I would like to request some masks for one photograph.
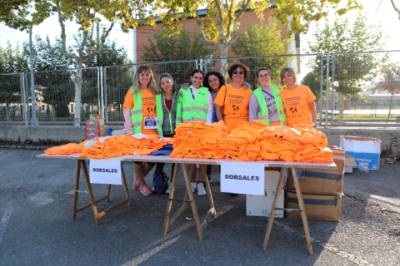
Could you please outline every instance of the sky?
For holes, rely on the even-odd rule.
[[[382,50],[400,50],[400,38],[399,34],[400,20],[391,5],[389,0],[360,0],[364,7],[363,12],[368,18],[370,23],[378,25],[384,33],[385,39]],[[27,33],[12,29],[0,23],[0,46],[4,47],[9,42],[13,45],[19,44],[20,46],[24,42],[28,41],[28,35]],[[41,25],[34,27],[34,35],[38,35],[43,38],[49,37],[52,42],[59,36],[60,32],[57,17],[53,16],[45,20]],[[125,33],[120,29],[119,25],[116,25],[110,35],[110,39],[117,41],[118,46],[126,47],[128,58],[132,60],[133,56],[133,32]],[[301,36],[301,53],[306,53],[309,51],[308,46],[309,42],[312,41],[314,32],[323,25],[323,21],[313,23],[309,31]],[[74,43],[73,38],[73,34],[77,32],[78,28],[76,24],[69,22],[66,27],[68,39],[67,42],[71,45]],[[354,18],[357,14],[354,12],[345,15],[350,18]],[[329,21],[333,21],[332,17],[330,17]]]

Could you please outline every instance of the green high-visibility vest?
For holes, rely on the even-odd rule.
[[[134,97],[134,105],[131,110],[132,132],[135,134],[143,133],[142,132],[143,108],[142,103],[142,93],[140,90],[136,90],[132,85],[130,88]],[[157,94],[156,97],[156,105],[157,127],[157,131],[160,137],[162,137],[162,125],[163,117],[161,101],[161,95]]]
[[[209,92],[208,88],[204,87],[200,87],[194,99],[193,98],[190,88],[184,89],[186,88],[181,88],[178,102],[177,106],[177,110],[176,125],[187,122],[196,121],[207,121],[208,107],[208,96]]]
[[[262,121],[268,126],[270,125],[269,114],[267,103],[264,96],[262,89],[258,87],[254,90],[253,94],[256,96],[258,103],[259,106],[258,119]],[[270,85],[270,86],[274,99],[277,111],[279,121],[283,124],[285,122],[286,118],[285,114],[284,113],[284,109],[280,94],[280,92],[277,86],[273,84]]]

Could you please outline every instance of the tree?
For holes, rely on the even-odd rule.
[[[260,0],[228,0],[224,1],[216,0],[202,0],[198,1],[188,0],[175,1],[163,0],[158,0],[153,2],[157,10],[163,10],[161,17],[164,26],[171,28],[176,27],[176,20],[188,18],[193,18],[197,19],[204,37],[209,41],[217,44],[222,58],[226,58],[228,54],[228,50],[235,37],[235,33],[240,29],[240,19],[245,11],[250,9],[254,11],[260,19],[263,19],[264,11],[269,8],[272,8],[272,13],[281,23],[286,24],[290,21],[291,30],[296,33],[303,32],[307,30],[311,21],[316,21],[323,17],[331,10],[335,8],[338,15],[342,14],[351,9],[358,7],[359,5],[357,0],[328,0],[324,1],[302,0],[276,0],[272,1]],[[198,10],[206,6],[206,13],[204,17],[199,14]],[[226,60],[223,60],[222,65],[226,67]],[[343,8],[337,8],[341,3]]]
[[[247,56],[252,57],[257,56],[257,58],[244,59],[243,63],[247,64],[253,73],[252,80],[255,80],[255,73],[259,67],[267,67],[272,73],[273,79],[278,82],[280,70],[288,64],[288,57],[280,56],[286,53],[287,49],[288,39],[282,36],[281,32],[276,22],[272,20],[268,26],[260,25],[255,25],[246,30],[244,33],[239,35],[232,43],[232,48],[235,53],[241,56]]]
[[[382,85],[383,89],[387,90],[390,94],[391,95],[389,105],[388,119],[390,119],[392,108],[393,102],[393,98],[395,94],[400,93],[400,65],[398,64],[391,63],[386,65],[385,64],[382,68],[383,76],[384,76],[384,80]]]
[[[43,0],[39,1],[33,0],[9,0],[8,3],[0,5],[0,21],[3,21],[7,25],[15,29],[18,29],[22,31],[29,31],[30,57],[29,63],[30,67],[30,85],[32,106],[31,117],[31,124],[37,127],[38,123],[36,116],[36,112],[34,76],[34,72],[32,54],[32,36],[33,26],[39,24],[50,15],[51,7],[50,0]]]
[[[179,30],[171,33],[168,29],[164,29],[160,32],[155,34],[152,39],[149,39],[150,43],[145,49],[142,55],[142,59],[148,62],[155,62],[172,61],[183,60],[198,59],[210,55],[213,50],[213,46],[206,42],[200,33],[190,33],[180,27]],[[177,85],[186,82],[191,72],[195,69],[195,64],[192,67],[178,68],[179,63],[170,63],[166,64],[152,64],[156,73],[160,73],[167,72],[173,75]]]
[[[400,4],[396,4],[394,0],[390,0],[393,8],[398,15],[399,19],[400,19]]]
[[[181,28],[177,31],[172,33],[168,30],[165,29],[160,32],[155,34],[153,38],[149,39],[150,43],[145,49],[142,55],[142,59],[148,62],[154,62],[167,61],[182,60],[197,59],[208,55],[212,52],[212,48],[209,43],[206,42],[200,33],[189,33],[184,29]]]
[[[317,99],[320,97],[320,83],[321,85],[320,77],[320,73],[315,70],[313,70],[311,71],[305,75],[302,81],[302,84],[304,84],[308,86],[312,91],[314,95],[315,95]]]
[[[43,99],[44,103],[48,104],[51,107],[50,114],[54,109],[55,117],[60,118],[68,118],[70,115],[68,105],[74,98],[74,71],[70,69],[75,63],[73,56],[75,50],[71,47],[67,47],[67,53],[63,50],[62,43],[58,38],[54,44],[50,43],[49,39],[43,40],[37,36],[34,46],[36,77],[36,84],[38,87],[38,92]],[[126,59],[126,50],[123,48],[118,48],[115,42],[106,42],[102,50],[93,57],[86,57],[84,62],[85,66],[91,67],[107,65],[122,64],[128,63]],[[88,68],[81,71],[84,76],[82,83],[82,101],[87,107],[96,105],[98,101],[98,82],[97,68]],[[86,48],[88,50],[95,49],[95,43],[91,40]]]
[[[346,96],[358,94],[362,89],[363,84],[368,78],[372,78],[372,72],[378,64],[378,58],[372,53],[367,52],[379,49],[382,37],[381,33],[366,23],[366,18],[362,16],[358,16],[353,24],[350,26],[348,20],[340,21],[336,19],[332,26],[326,23],[323,29],[315,33],[315,40],[310,46],[311,51],[315,53],[328,54],[330,59],[329,66],[331,70],[328,74],[335,92],[339,93],[340,113],[340,117],[343,117],[344,104]],[[322,63],[322,70],[325,74],[328,66],[325,60],[321,61],[321,57],[319,55],[313,64],[314,71],[319,72]]]
[[[1,108],[4,112],[5,120],[11,120],[12,116],[12,111],[15,110],[10,108],[10,105],[18,105],[18,108],[22,108],[21,101],[21,73],[17,73],[26,70],[27,64],[26,55],[22,53],[18,46],[14,49],[9,42],[4,49],[0,46],[0,106],[4,107],[6,108]],[[8,74],[2,74],[4,73],[10,73]]]

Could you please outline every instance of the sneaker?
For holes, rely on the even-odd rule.
[[[195,182],[191,182],[191,189],[193,193],[195,193],[197,188],[197,183]]]
[[[204,183],[197,183],[197,195],[200,196],[206,195],[206,191],[205,188]]]

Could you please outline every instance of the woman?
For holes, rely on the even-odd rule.
[[[249,72],[247,67],[243,64],[239,63],[235,63],[229,67],[228,72],[231,82],[222,86],[218,93],[214,102],[216,106],[216,111],[219,122],[222,119],[226,125],[230,130],[242,123],[248,121],[249,115],[249,103],[252,92],[251,88],[245,83],[245,79]]]
[[[176,120],[177,98],[177,94],[174,89],[174,81],[172,76],[168,73],[165,73],[160,76],[159,84],[159,88],[161,88],[161,93],[156,96],[157,106],[158,111],[158,106],[162,106],[160,107],[161,113],[159,113],[158,117],[161,124],[162,134],[163,137],[173,137],[175,133]],[[156,165],[156,169],[153,176],[153,184],[154,188],[153,192],[157,194],[163,194],[167,191],[168,187],[168,179],[163,171],[164,163],[160,163]]]
[[[281,99],[280,92],[279,88],[275,85],[271,83],[271,76],[270,71],[266,68],[261,68],[257,71],[256,78],[256,84],[259,86],[254,90],[250,100],[249,109],[249,120],[260,120],[264,122],[267,126],[284,125],[286,118],[284,112],[283,104]]]
[[[202,121],[210,123],[212,122],[213,103],[211,94],[207,88],[203,86],[204,75],[202,71],[195,69],[190,76],[190,86],[187,88],[181,88],[179,92],[178,99],[177,113],[176,124],[178,125],[185,122]],[[200,172],[198,181],[194,182],[196,174],[196,170],[194,165],[192,165],[189,170],[189,174],[191,181],[191,186],[194,193],[196,190],[198,195],[205,195],[206,193],[204,185],[204,181],[206,177],[206,170],[205,166],[201,166],[199,172]]]
[[[134,134],[139,135],[143,134],[148,135],[158,135],[157,126],[156,103],[156,94],[158,90],[155,85],[154,75],[150,67],[146,65],[142,65],[136,71],[133,84],[126,93],[123,106],[123,113],[125,121],[124,126],[128,134]],[[134,183],[134,189],[139,191],[144,196],[148,196],[152,194],[152,190],[146,185],[144,179],[146,175],[151,169],[152,165],[145,163],[135,163],[135,175],[136,179]]]
[[[208,88],[211,94],[213,101],[214,101],[219,90],[225,83],[225,80],[221,73],[220,73],[216,71],[211,71],[206,74],[205,79],[204,86]],[[214,105],[213,107],[212,122],[217,122],[218,120],[216,113],[216,109]]]
[[[295,72],[290,68],[285,68],[280,72],[281,83],[286,86],[281,90],[281,97],[284,105],[286,118],[286,124],[291,127],[298,125],[314,126],[316,121],[316,110],[315,97],[310,88],[304,85],[297,85]]]
[[[211,71],[206,74],[205,79],[204,86],[208,88],[211,94],[213,101],[214,101],[219,90],[224,84],[225,86],[225,80],[223,76],[220,72],[215,71]],[[216,108],[213,104],[212,122],[218,122],[217,114],[216,113]],[[207,178],[211,179],[210,178],[212,170],[212,166],[211,165],[207,165]]]

